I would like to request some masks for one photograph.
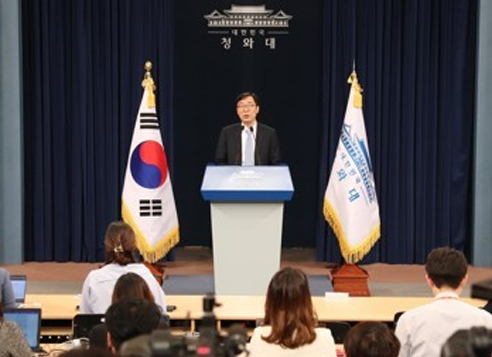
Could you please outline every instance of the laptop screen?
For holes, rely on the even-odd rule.
[[[15,321],[20,328],[25,336],[28,342],[30,347],[35,349],[39,346],[40,334],[41,309],[35,309],[28,308],[24,309],[20,309],[4,310],[4,319],[10,321]]]
[[[25,302],[26,292],[27,283],[26,276],[24,275],[13,275],[10,277],[14,293],[16,303],[23,303]]]

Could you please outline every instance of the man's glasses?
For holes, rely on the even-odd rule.
[[[237,109],[251,109],[257,106],[256,105],[256,104],[251,103],[249,104],[243,104],[237,105]]]

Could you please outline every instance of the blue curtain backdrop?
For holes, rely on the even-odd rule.
[[[285,160],[295,175],[296,197],[286,206],[285,246],[316,247],[318,259],[330,261],[340,261],[338,246],[321,213],[322,201],[342,122],[349,88],[346,81],[355,59],[359,79],[365,91],[365,117],[381,212],[382,238],[364,262],[420,263],[433,246],[450,245],[468,251],[470,244],[472,137],[474,110],[476,1],[376,0],[237,1],[233,4],[262,4],[295,15],[290,39],[307,43],[289,53],[265,61],[252,57],[257,55],[236,53],[228,59],[246,70],[235,85],[227,84],[227,76],[216,77],[216,88],[225,85],[231,97],[203,85],[202,71],[208,71],[204,63],[214,63],[203,42],[184,25],[193,13],[193,2],[152,0],[82,0],[78,1],[46,0],[42,1],[26,0],[23,4],[24,64],[24,87],[26,260],[93,261],[102,258],[102,239],[106,225],[120,216],[120,196],[131,135],[140,99],[144,61],[154,61],[154,75],[158,88],[158,111],[174,184],[184,245],[209,244],[210,229],[207,206],[200,198],[199,187],[204,165],[212,160],[219,127],[235,121],[232,100],[242,86],[263,88],[265,118],[272,118],[279,133]],[[276,99],[267,75],[276,68],[275,62],[285,67],[293,81],[286,83],[280,72],[272,79],[278,87],[302,86]],[[229,8],[232,3],[224,1],[195,2],[198,14]],[[214,109],[228,106],[226,118]],[[188,80],[186,72],[198,74]],[[316,17],[305,7],[313,7]]]
[[[324,12],[324,60],[323,89],[324,97],[323,116],[325,141],[321,145],[323,158],[329,158],[322,165],[319,190],[325,187],[336,148],[338,135],[342,124],[348,90],[346,79],[355,58],[359,80],[365,91],[364,104],[365,121],[375,174],[382,226],[382,238],[363,262],[422,263],[427,253],[434,247],[449,245],[469,253],[471,245],[472,153],[474,118],[477,2],[466,0],[434,1],[352,0],[348,1],[326,1]],[[340,261],[338,244],[324,222],[320,219],[316,245],[319,259]]]
[[[173,171],[172,108],[173,103],[172,1],[87,0],[79,1],[51,0],[23,0],[24,68],[25,194],[25,228],[25,260],[58,261],[94,261],[103,258],[103,237],[107,223],[120,217],[121,190],[132,133],[142,94],[141,82],[143,78],[145,61],[152,60],[154,81],[158,84],[158,109],[164,144],[167,150],[171,175]]]

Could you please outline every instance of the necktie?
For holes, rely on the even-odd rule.
[[[243,167],[244,166],[254,166],[254,156],[253,139],[253,135],[252,131],[248,128],[245,129],[246,133],[245,151]]]

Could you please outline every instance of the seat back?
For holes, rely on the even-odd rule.
[[[343,344],[346,335],[350,329],[351,327],[350,323],[343,321],[329,321],[331,322],[326,322],[326,327],[329,328],[336,344]]]

